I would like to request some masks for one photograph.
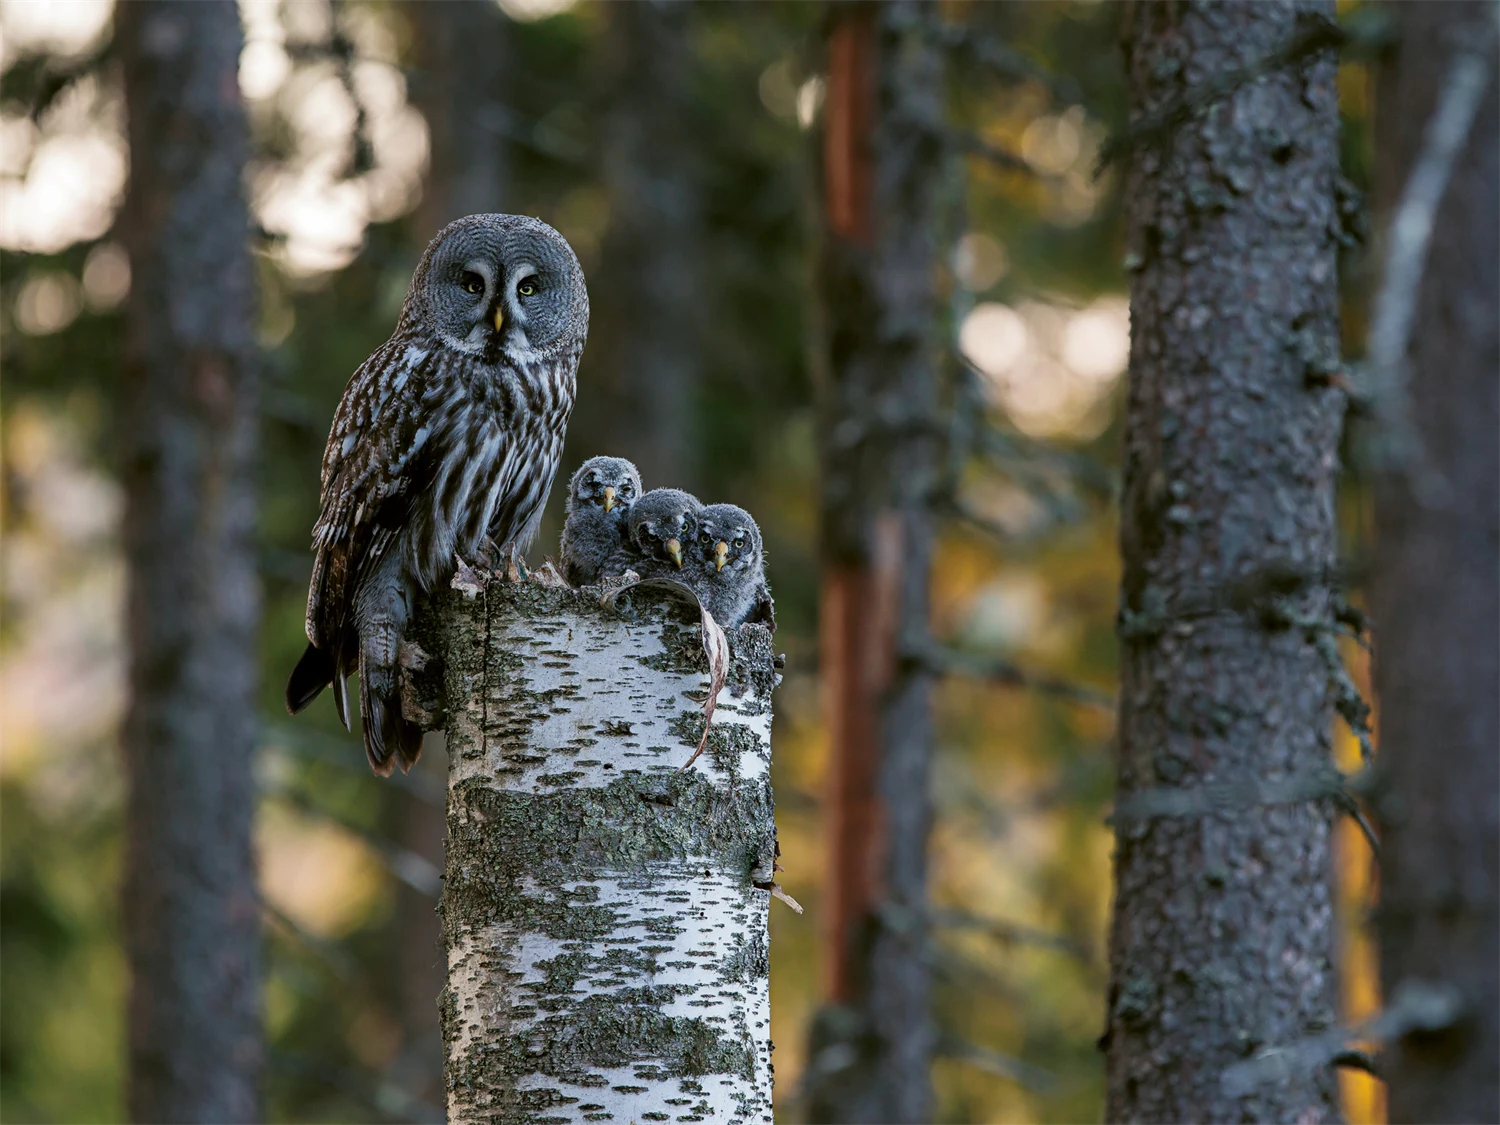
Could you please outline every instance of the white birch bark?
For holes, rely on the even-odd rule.
[[[767,909],[776,851],[769,776],[772,669],[770,634],[758,627],[742,629],[704,753],[681,773],[699,741],[709,680],[696,615],[662,592],[633,591],[611,612],[590,592],[494,581],[476,597],[451,596],[442,627],[449,755],[448,844],[442,907],[449,982],[442,1001],[449,1122],[771,1122]]]

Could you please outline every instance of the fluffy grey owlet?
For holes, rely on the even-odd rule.
[[[623,572],[629,543],[629,514],[641,491],[640,473],[629,460],[606,456],[598,456],[585,461],[571,478],[566,506],[566,519],[561,538],[561,557],[566,581],[575,586],[594,584],[604,577]]]
[[[629,523],[633,551],[628,565],[644,578],[662,577],[681,578],[685,549],[690,546],[695,529],[694,516],[703,507],[696,498],[678,489],[663,488],[650,490],[636,502],[631,511]]]
[[[760,530],[748,511],[731,504],[713,504],[702,509],[697,518],[697,536],[686,571],[688,581],[722,629],[730,630],[744,623],[759,623],[775,630],[774,607],[764,573],[764,555]]]
[[[339,718],[349,727],[346,677],[357,669],[364,744],[372,770],[386,776],[397,762],[407,770],[420,754],[422,731],[402,716],[396,658],[417,598],[452,576],[456,555],[472,558],[487,535],[515,561],[533,538],[557,468],[588,325],[589,308],[582,270],[570,246],[552,227],[529,217],[487,214],[463,218],[446,226],[427,248],[413,276],[395,333],[356,370],[337,409],[321,466],[321,511],[313,530],[315,556],[306,615],[308,646],[286,685],[286,706],[296,714],[331,683]]]

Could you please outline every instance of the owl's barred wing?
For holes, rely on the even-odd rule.
[[[306,630],[310,642],[319,648],[342,647],[346,623],[361,578],[378,564],[405,524],[411,497],[419,493],[432,475],[423,401],[427,386],[424,349],[398,337],[373,353],[353,376],[337,409],[323,460],[321,511],[312,533],[316,556],[307,609]],[[338,666],[347,666],[344,653],[334,653]]]

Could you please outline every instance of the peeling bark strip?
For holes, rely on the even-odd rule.
[[[772,672],[771,635],[756,625],[742,630],[704,752],[689,770],[681,770],[700,740],[708,675],[697,618],[669,595],[631,590],[610,613],[588,592],[495,582],[477,597],[450,596],[443,633],[450,763],[446,876],[442,907],[450,982],[442,1000],[449,1122],[699,1121],[771,1122],[767,909],[777,851],[769,773]]]
[[[1174,133],[1169,144],[1135,151],[1128,181],[1132,330],[1123,512],[1118,802],[1125,809],[1141,793],[1171,789],[1198,798],[1222,788],[1255,790],[1327,768],[1331,746],[1330,670],[1308,630],[1277,622],[1330,621],[1339,392],[1307,377],[1320,359],[1337,355],[1337,230],[1338,120],[1334,58],[1325,53],[1255,80]],[[1168,817],[1125,816],[1116,820],[1116,883],[1106,1035],[1108,1121],[1332,1121],[1338,1116],[1331,1066],[1247,1093],[1225,1084],[1229,1069],[1264,1046],[1299,1040],[1335,1023],[1329,801],[1311,798],[1272,807],[1251,799]],[[1304,15],[1329,15],[1331,4],[1256,3],[1131,5],[1123,33],[1133,119],[1287,42]],[[1246,612],[1233,593],[1273,574],[1271,612]],[[1199,590],[1222,591],[1201,610],[1183,611]]]

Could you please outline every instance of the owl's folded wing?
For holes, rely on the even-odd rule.
[[[310,643],[320,648],[339,649],[360,583],[381,561],[406,523],[411,499],[422,491],[431,475],[427,427],[423,425],[424,353],[404,341],[392,340],[370,356],[350,381],[336,413],[323,459],[321,511],[312,533],[316,556],[307,607],[306,630]]]

